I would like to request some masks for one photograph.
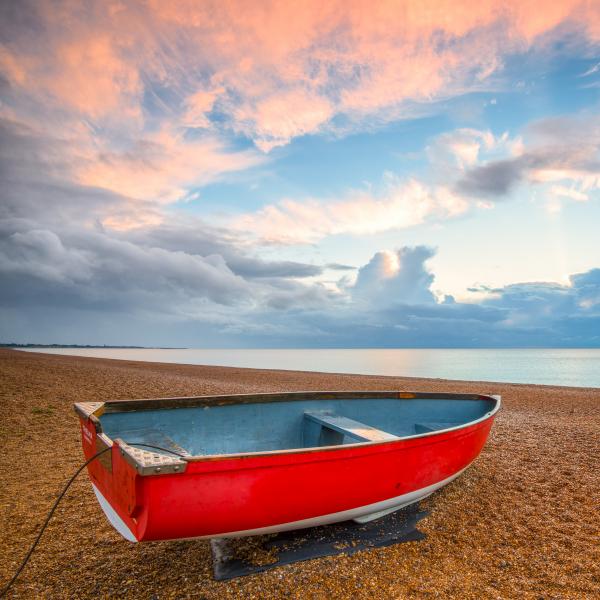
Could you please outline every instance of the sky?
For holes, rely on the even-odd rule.
[[[216,347],[600,347],[600,4],[592,1],[557,0],[540,7],[539,2],[471,0],[250,2],[10,1],[0,3],[0,338],[1,342]]]

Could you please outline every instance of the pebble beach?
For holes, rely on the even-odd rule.
[[[130,544],[118,535],[103,517],[85,473],[72,485],[24,572],[8,594],[9,598],[140,598],[154,599],[215,598],[600,598],[600,389],[281,371],[151,363],[28,353],[0,348],[0,589],[10,579],[29,547],[57,494],[82,461],[78,421],[71,406],[78,401],[280,391],[364,389],[465,392],[502,395],[503,406],[481,456],[461,477],[420,504],[429,514],[417,527],[428,536],[424,540],[340,556],[315,559],[227,582],[214,582],[209,542],[203,540]]]

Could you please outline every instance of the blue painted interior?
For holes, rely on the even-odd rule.
[[[193,455],[227,454],[319,446],[319,440],[331,439],[334,444],[358,443],[350,436],[322,435],[321,426],[304,418],[304,411],[326,411],[346,417],[400,437],[448,428],[478,419],[493,409],[494,403],[488,400],[433,399],[338,399],[239,404],[224,406],[167,409],[103,414],[100,418],[103,430],[111,439],[120,438],[127,442],[148,443],[182,449]]]

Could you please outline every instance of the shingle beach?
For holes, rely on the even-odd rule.
[[[61,487],[83,461],[73,402],[134,398],[293,390],[396,389],[502,394],[503,405],[488,442],[477,461],[459,479],[421,503],[431,513],[418,524],[427,539],[359,553],[312,560],[227,582],[213,581],[210,547],[206,541],[129,544],[112,529],[100,510],[85,474],[81,475],[63,501],[32,558],[7,597],[14,598],[215,598],[600,598],[600,389],[578,388],[226,368],[136,362],[27,353],[1,349],[0,358],[0,588],[6,583],[23,557]]]

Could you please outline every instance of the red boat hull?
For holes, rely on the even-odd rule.
[[[355,518],[416,501],[449,482],[466,468],[479,454],[486,441],[496,413],[485,419],[466,426],[433,434],[381,443],[237,456],[191,460],[182,473],[141,476],[124,457],[118,442],[113,444],[109,469],[106,461],[95,460],[87,467],[100,501],[111,521],[129,540],[138,541],[209,537],[229,537],[298,528]],[[81,418],[83,450],[89,459],[99,450],[96,429],[92,420]]]

